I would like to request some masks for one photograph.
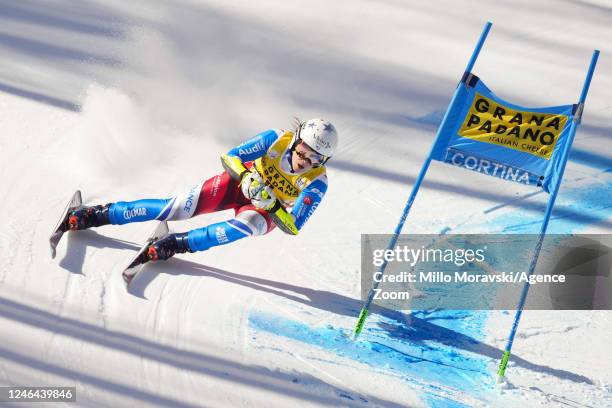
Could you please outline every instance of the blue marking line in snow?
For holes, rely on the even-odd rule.
[[[447,398],[456,392],[471,394],[475,389],[492,388],[493,380],[487,368],[489,360],[469,351],[454,347],[456,330],[461,330],[476,335],[482,332],[483,314],[476,313],[476,321],[472,321],[468,324],[462,321],[453,321],[452,313],[438,314],[447,327],[432,335],[430,339],[426,339],[428,333],[418,335],[413,330],[394,320],[376,315],[372,317],[372,322],[377,322],[381,328],[368,328],[360,340],[355,342],[350,339],[350,331],[329,327],[309,327],[305,324],[268,313],[253,311],[249,317],[249,323],[251,328],[311,345],[370,366],[381,372],[406,380],[408,385],[415,386],[424,393],[431,406],[463,406]],[[436,321],[435,314],[429,313],[426,318]],[[447,341],[439,342],[443,333],[448,335]],[[464,313],[460,320],[475,317]],[[416,339],[410,339],[414,333]]]

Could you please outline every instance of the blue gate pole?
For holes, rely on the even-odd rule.
[[[577,110],[568,135],[569,140],[562,153],[562,162],[559,176],[549,198],[547,205],[543,223],[542,224],[539,237],[534,250],[534,254],[528,270],[528,276],[531,276],[535,269],[546,232],[565,169],[570,149],[579,123],[590,84],[592,78],[599,54],[599,50],[595,50],[592,57],[590,65],[582,91]],[[505,372],[510,356],[513,343],[522,313],[527,297],[530,286],[529,279],[523,286],[509,338],[506,347],[499,365],[497,383],[501,382],[505,376]]]
[[[422,166],[395,230],[387,248],[392,250],[395,246],[413,203],[431,162],[433,152],[436,142],[434,142],[427,158]],[[357,339],[361,332],[368,315],[370,306],[380,282],[375,281],[361,310],[353,334],[353,339]],[[467,73],[471,72],[490,29],[492,25],[492,22],[487,22],[484,27],[476,46],[466,68]],[[439,128],[436,140],[438,138],[440,130],[447,119],[451,107],[453,106],[457,93],[455,92]],[[376,272],[383,275],[387,265],[387,261],[385,259],[381,265],[377,268]]]

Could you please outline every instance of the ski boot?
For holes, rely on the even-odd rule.
[[[93,227],[97,227],[110,224],[109,213],[110,204],[103,205],[89,206],[82,206],[76,207],[70,210],[64,223],[63,228],[64,231],[72,230],[70,231],[84,230]]]
[[[179,253],[194,252],[189,249],[188,237],[188,233],[177,233],[175,234],[167,234],[150,243],[146,250],[131,264],[131,267],[151,261],[166,260],[174,256],[175,254]]]

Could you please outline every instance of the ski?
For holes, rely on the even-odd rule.
[[[81,191],[77,190],[72,197],[66,206],[54,230],[49,239],[50,248],[51,252],[51,257],[55,259],[56,253],[56,249],[65,231],[62,230],[62,226],[66,221],[68,216],[71,209],[78,207],[82,205],[82,198]]]
[[[150,244],[159,238],[169,233],[168,225],[166,221],[161,221],[157,226],[153,232],[149,237],[145,243],[138,252],[132,259],[126,268],[123,270],[122,275],[124,281],[127,289],[129,286],[132,281],[145,265],[139,262],[144,253],[147,249]]]

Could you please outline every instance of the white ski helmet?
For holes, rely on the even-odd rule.
[[[311,119],[301,124],[296,135],[296,142],[300,140],[304,142],[312,149],[325,157],[325,161],[333,155],[338,143],[338,135],[336,130],[332,123],[326,120],[318,118],[314,119]]]

